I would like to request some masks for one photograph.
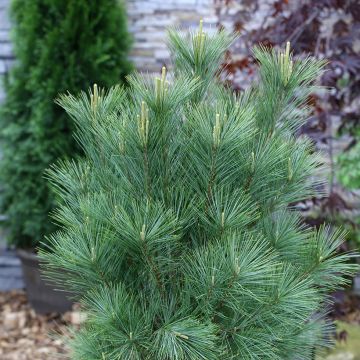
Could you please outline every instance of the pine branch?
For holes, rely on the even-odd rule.
[[[94,88],[89,97],[83,93],[78,98],[68,95],[60,98],[60,102],[74,119],[78,127],[77,138],[85,153],[85,160],[63,162],[49,170],[48,175],[61,202],[55,217],[64,230],[50,238],[50,251],[41,254],[50,275],[72,289],[82,299],[89,315],[83,331],[75,335],[72,344],[74,359],[107,359],[212,360],[223,359],[266,360],[298,359],[311,360],[314,350],[326,346],[329,330],[323,310],[328,300],[328,292],[345,285],[359,267],[348,263],[355,254],[336,254],[342,239],[341,233],[305,228],[289,204],[313,193],[318,180],[312,179],[322,163],[308,140],[295,138],[295,133],[309,114],[306,103],[324,63],[310,58],[293,62],[289,44],[280,54],[261,48],[254,50],[260,64],[260,79],[250,91],[240,96],[234,96],[230,89],[221,87],[216,77],[223,53],[235,37],[223,31],[211,35],[205,34],[202,22],[200,28],[188,37],[169,31],[169,41],[175,68],[173,77],[168,77],[164,67],[160,77],[133,75],[128,78],[130,86],[126,89],[115,88],[103,93]]]

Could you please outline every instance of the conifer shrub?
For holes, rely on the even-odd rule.
[[[64,161],[52,167],[47,174],[62,201],[55,216],[64,228],[49,238],[50,250],[40,252],[48,275],[78,295],[88,313],[86,324],[71,340],[72,358],[90,360],[107,359],[208,360],[223,359],[310,359],[329,343],[331,325],[326,318],[329,292],[346,284],[357,267],[347,263],[352,254],[335,254],[343,239],[343,233],[325,227],[315,230],[303,226],[297,213],[288,205],[314,194],[318,177],[311,176],[323,166],[309,140],[293,136],[307,117],[306,99],[314,89],[313,83],[325,63],[311,58],[293,62],[289,47],[280,55],[262,47],[254,51],[260,65],[260,80],[246,93],[238,96],[219,84],[216,75],[223,54],[235,37],[223,31],[210,36],[200,29],[186,37],[169,30],[169,42],[174,64],[174,76],[169,77],[164,67],[161,76],[154,79],[137,74],[129,77],[130,88],[114,87],[105,92],[95,85],[90,94],[60,96],[59,102],[76,122],[78,139],[86,154],[85,159]]]
[[[29,1],[13,0],[11,6],[11,14],[13,22],[13,40],[16,63],[9,75],[6,85],[6,100],[2,107],[0,117],[0,146],[3,152],[3,158],[0,164],[0,183],[3,190],[0,196],[0,213],[8,215],[9,240],[20,247],[33,247],[55,229],[48,216],[54,205],[54,197],[49,191],[48,183],[44,178],[44,170],[59,157],[73,156],[80,151],[71,134],[73,126],[63,110],[55,104],[54,100],[60,92],[70,91],[76,93],[91,86],[95,82],[108,87],[122,81],[132,68],[126,56],[131,42],[127,33],[125,11],[118,0],[99,0],[95,1],[79,0],[33,0]]]

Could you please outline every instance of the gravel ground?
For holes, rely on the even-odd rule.
[[[61,337],[63,335],[69,335],[69,327],[78,327],[84,317],[76,304],[73,311],[61,315],[57,314],[42,315],[38,315],[30,308],[23,290],[15,290],[6,292],[0,292],[0,360],[43,360],[68,359],[67,352],[64,342]]]

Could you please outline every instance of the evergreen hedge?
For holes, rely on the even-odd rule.
[[[49,221],[48,213],[53,209],[54,199],[44,178],[44,170],[59,157],[69,155],[73,156],[80,151],[72,136],[72,126],[64,112],[54,101],[58,93],[68,91],[75,93],[95,82],[103,86],[109,86],[122,81],[131,68],[127,55],[131,42],[126,25],[126,16],[124,8],[117,0],[33,0],[29,1],[13,0],[11,7],[11,15],[13,22],[13,38],[16,63],[6,82],[7,97],[1,112],[0,125],[1,147],[4,155],[1,163],[0,182],[3,188],[1,196],[0,212],[7,215],[11,242],[22,247],[36,246],[43,237],[54,229],[54,225]]]

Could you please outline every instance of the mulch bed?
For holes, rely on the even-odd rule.
[[[24,291],[20,290],[5,292],[0,292],[0,360],[41,360],[68,359],[66,347],[61,336],[69,334],[68,326],[78,327],[83,318],[82,314],[76,304],[73,311],[61,315],[57,314],[39,315],[34,312],[29,305]]]

